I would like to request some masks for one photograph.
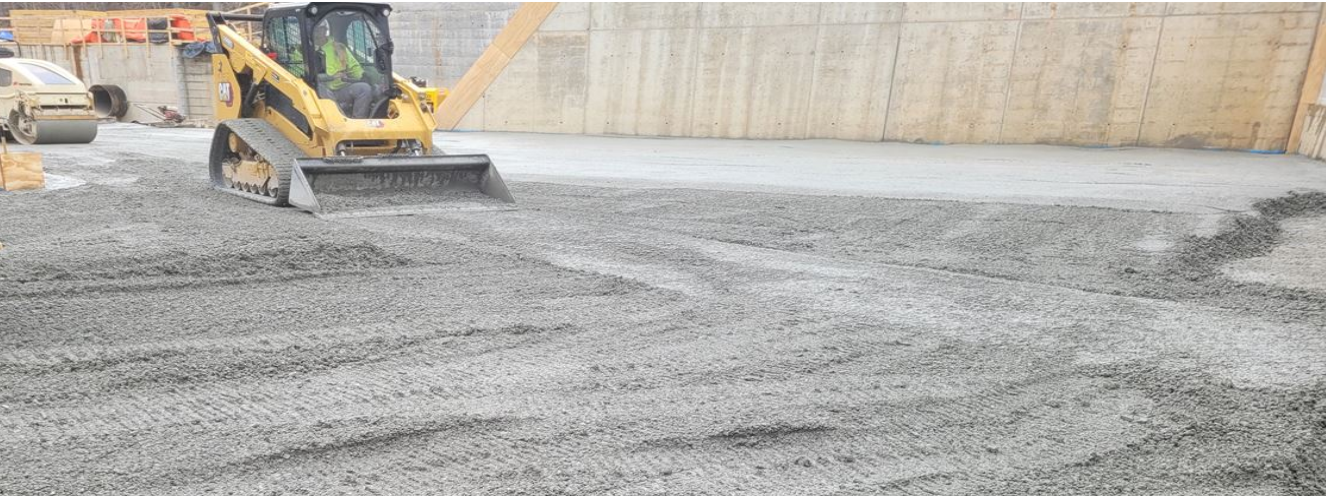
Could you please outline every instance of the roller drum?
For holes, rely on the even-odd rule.
[[[25,145],[44,144],[59,144],[88,143],[93,141],[97,135],[97,122],[93,120],[24,120],[15,116],[10,119],[9,129],[15,140]]]

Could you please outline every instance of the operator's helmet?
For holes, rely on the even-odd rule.
[[[321,43],[331,39],[330,26],[329,22],[325,19],[314,27],[313,32],[313,40],[316,42]]]

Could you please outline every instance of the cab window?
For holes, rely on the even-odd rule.
[[[380,118],[386,115],[387,106],[383,105],[391,89],[390,79],[377,68],[378,63],[387,64],[389,60],[377,60],[379,47],[386,43],[370,15],[356,9],[346,9],[329,11],[311,27],[310,39],[313,43],[313,59],[317,61],[312,70],[316,71],[317,93],[321,98],[334,100],[343,114],[352,119]]]
[[[300,26],[297,18],[293,16],[287,16],[270,19],[264,29],[268,51],[275,54],[277,63],[298,77],[302,77],[306,72],[305,60],[302,54]]]
[[[315,26],[313,36],[314,50],[326,52],[328,47],[337,47],[339,57],[353,58],[357,64],[370,71],[376,76],[377,49],[385,42],[378,28],[367,15],[360,12],[347,10],[332,12]]]
[[[7,87],[11,86],[13,81],[12,72],[7,69],[0,69],[0,87]]]
[[[347,45],[352,49],[355,55],[369,65],[373,65],[376,49],[378,45],[374,32],[376,28],[372,27],[369,23],[361,19],[356,19],[348,24],[346,32]]]
[[[43,83],[47,84],[62,85],[77,84],[69,79],[45,67],[36,64],[26,63],[20,63],[26,71]]]

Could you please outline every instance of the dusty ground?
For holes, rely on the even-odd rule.
[[[203,134],[156,132],[162,145],[107,151],[133,133],[112,128],[88,152],[62,147],[47,153],[47,170],[69,188],[0,197],[0,494],[995,494],[1310,495],[1326,492],[1326,293],[1318,286],[1231,278],[1232,266],[1256,258],[1271,273],[1282,246],[1301,261],[1304,225],[1320,225],[1326,202],[1321,194],[1277,192],[1243,212],[1146,210],[983,201],[945,201],[688,188],[619,187],[507,178],[522,207],[515,211],[453,212],[427,216],[322,220],[291,209],[274,209],[206,189]],[[1201,193],[1220,201],[1219,186]]]

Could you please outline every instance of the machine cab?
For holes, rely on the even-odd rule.
[[[387,117],[390,100],[400,94],[393,81],[391,57],[393,51],[387,19],[392,9],[387,4],[341,3],[314,3],[301,4],[278,4],[268,9],[264,15],[262,49],[278,63],[316,90],[319,98],[333,101],[347,119],[379,119]]]

